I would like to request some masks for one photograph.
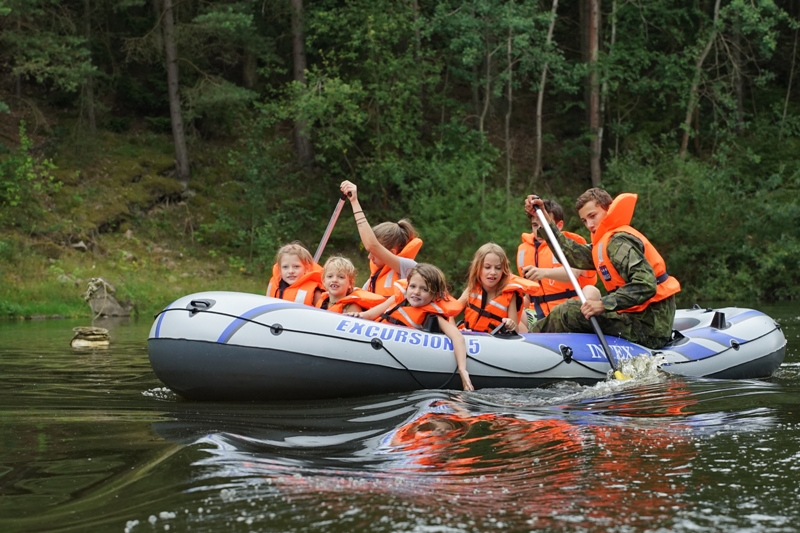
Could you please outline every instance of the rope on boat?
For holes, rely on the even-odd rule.
[[[716,353],[714,356],[720,355],[732,349],[737,351],[742,346],[759,340],[772,334],[773,332],[781,330],[780,324],[776,324],[776,327],[760,336],[740,343],[739,341],[732,340],[732,345],[728,348]],[[671,362],[667,364],[670,366],[675,366],[683,364],[695,363],[703,359],[692,359],[694,360]],[[655,350],[654,353],[664,351],[663,350]]]
[[[364,344],[369,344],[375,349],[382,349],[410,375],[418,385],[424,389],[443,389],[453,378],[457,372],[458,368],[456,367],[448,378],[439,387],[429,387],[421,383],[410,369],[399,359],[387,349],[383,342],[375,343],[372,342],[377,339],[363,340],[341,337],[329,334],[290,329],[284,327],[278,324],[265,324],[256,320],[221,312],[197,309],[196,308],[195,313],[206,313],[224,316],[248,322],[270,329],[273,333],[287,332],[330,338]],[[156,317],[162,313],[168,311],[187,311],[187,309],[179,308],[171,308],[163,310],[154,316]]]
[[[547,372],[565,363],[562,359],[552,366],[548,368],[541,370],[526,372],[505,368],[501,366],[492,364],[476,358],[467,354],[468,358],[494,369],[505,371],[514,374],[522,375],[526,376],[539,374]],[[574,363],[588,370],[602,375],[606,375],[606,372],[595,369],[577,360],[572,359],[570,364]]]

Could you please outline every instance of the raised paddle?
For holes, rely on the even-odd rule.
[[[585,296],[565,256],[561,247],[551,229],[539,206],[533,203],[533,206],[537,216],[549,239],[549,240],[561,263],[565,268],[568,276],[582,304],[587,301]],[[607,359],[611,367],[614,372],[614,376],[619,379],[628,379],[628,377],[617,369],[616,363],[609,346],[594,315],[589,319],[596,334],[602,346]]]
[[[347,196],[343,193],[342,193],[322,238],[314,255],[313,259],[316,264],[318,262],[330,236],[330,235],[344,205]]]

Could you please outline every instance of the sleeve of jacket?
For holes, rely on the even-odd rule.
[[[626,283],[612,293],[603,296],[602,300],[606,310],[611,311],[623,310],[643,303],[655,295],[657,287],[656,277],[651,265],[644,257],[644,246],[640,240],[629,234],[621,232],[614,235],[609,241],[607,251],[611,262]]]
[[[550,227],[571,267],[583,270],[593,270],[595,269],[592,257],[591,245],[587,244],[581,244],[569,238],[563,234],[552,221]]]

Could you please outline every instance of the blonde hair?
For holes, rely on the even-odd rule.
[[[323,270],[323,284],[325,279],[325,278],[329,272],[344,272],[353,289],[355,285],[355,278],[357,274],[357,270],[350,260],[341,256],[331,256],[325,263]]]
[[[277,253],[275,262],[279,267],[283,257],[287,255],[296,255],[304,266],[309,269],[315,264],[312,256],[308,250],[298,241],[295,241],[282,247],[281,247]]]
[[[493,242],[489,242],[481,246],[475,253],[469,269],[468,278],[468,289],[471,290],[475,286],[480,284],[480,275],[486,255],[495,254],[500,258],[502,270],[503,274],[497,287],[504,287],[507,283],[511,274],[508,257],[502,247]]]
[[[376,225],[372,229],[378,242],[387,249],[391,251],[393,250],[397,252],[401,251],[410,241],[418,236],[417,232],[409,220],[404,218],[397,222],[384,222]]]
[[[437,267],[431,264],[425,263],[418,263],[409,271],[406,279],[410,281],[413,275],[417,274],[421,276],[425,282],[428,290],[433,296],[433,301],[440,300],[448,301],[450,297],[446,280],[442,271]]]

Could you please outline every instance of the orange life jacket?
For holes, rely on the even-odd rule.
[[[352,292],[331,305],[328,293],[324,292],[317,303],[316,307],[341,314],[349,304],[355,304],[364,309],[369,309],[378,305],[386,300],[386,298],[362,289],[355,288]]]
[[[539,287],[537,291],[531,294],[531,303],[529,307],[535,311],[537,319],[542,319],[550,313],[551,309],[570,298],[578,297],[570,281],[558,281],[550,279],[539,280]],[[518,274],[523,275],[523,266],[533,266],[539,268],[554,268],[562,266],[558,258],[544,239],[536,239],[535,233],[522,233],[522,243],[518,246],[517,261]],[[595,285],[597,280],[596,273],[592,272],[590,276],[577,276],[580,287]],[[563,231],[565,236],[580,244],[586,244],[586,240],[579,234]]]
[[[398,273],[394,272],[387,264],[379,269],[374,263],[370,261],[370,268],[371,274],[367,282],[363,288],[369,291],[383,296],[387,298],[393,295],[394,291],[393,286]],[[422,240],[418,238],[412,238],[397,255],[404,258],[415,259],[423,244]]]
[[[276,263],[273,267],[273,272],[265,295],[308,305],[314,305],[314,296],[317,289],[324,290],[321,280],[321,276],[323,268],[315,262],[311,268],[311,271],[307,272],[291,285],[285,286],[286,283],[282,281],[280,274],[280,266]]]
[[[592,236],[593,244],[592,256],[595,267],[601,278],[608,292],[612,292],[628,282],[619,274],[607,254],[608,242],[614,234],[621,232],[627,233],[636,237],[644,244],[644,256],[654,270],[657,282],[656,294],[644,303],[639,305],[618,311],[619,313],[628,312],[639,312],[645,309],[652,303],[663,300],[681,291],[679,281],[668,274],[665,263],[662,257],[646,237],[638,231],[628,225],[632,218],[636,201],[638,195],[631,193],[625,193],[616,197],[610,206],[606,215]]]
[[[509,317],[509,307],[513,299],[517,299],[517,310],[521,311],[522,296],[538,290],[539,284],[512,274],[498,296],[491,300],[487,299],[487,293],[480,284],[474,286],[470,292],[466,307],[464,311],[464,321],[463,328],[473,331],[490,333],[500,325],[503,319]]]
[[[405,296],[407,285],[407,280],[400,280],[394,284],[394,295],[397,305],[383,313],[377,320],[419,329],[423,329],[427,317],[432,314],[446,318],[457,316],[464,308],[459,301],[451,296],[447,300],[441,299],[432,301],[427,305],[420,307],[409,306]]]

